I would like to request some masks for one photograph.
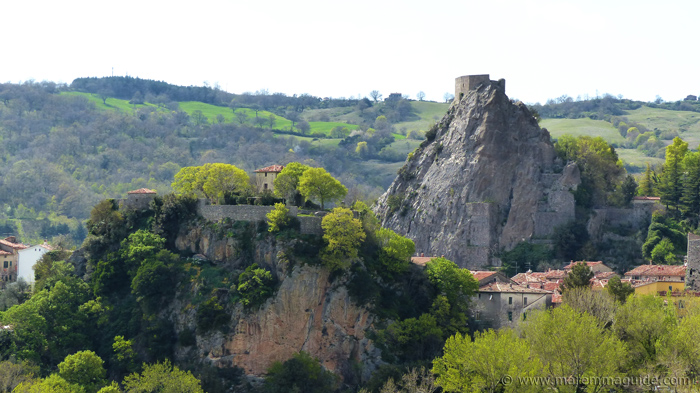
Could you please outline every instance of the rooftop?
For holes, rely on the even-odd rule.
[[[574,266],[581,263],[585,263],[590,269],[594,266],[601,265],[604,263],[601,261],[575,261],[577,262],[572,261],[567,265],[563,268],[569,270],[573,269]]]
[[[660,201],[660,197],[644,196],[636,196],[632,198],[634,199],[632,200],[639,201]]]
[[[437,257],[426,257],[420,256],[422,257],[411,257],[411,262],[417,265],[422,266],[424,266],[432,259]]]
[[[277,173],[281,172],[284,168],[284,166],[282,165],[272,165],[270,166],[255,170],[256,173]]]
[[[149,189],[145,188],[142,188],[140,189],[127,192],[127,194],[155,194],[158,193],[154,190]]]
[[[470,271],[470,272],[476,280],[481,281],[481,280],[492,276],[498,274],[498,272],[496,271]]]
[[[625,273],[625,276],[645,276],[649,277],[672,276],[680,276],[685,277],[686,271],[686,266],[678,265],[642,265],[637,267],[632,270]]]
[[[514,284],[509,284],[494,282],[479,288],[479,292],[491,292],[514,293],[538,293],[543,294],[552,293],[551,291],[535,288]]]
[[[0,239],[0,244],[1,244],[14,249],[24,249],[28,247],[20,243],[15,243],[15,237],[9,237],[4,239]]]

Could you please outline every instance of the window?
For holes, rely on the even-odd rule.
[[[481,299],[481,293],[478,294],[478,299]]]
[[[510,297],[509,296],[509,300],[508,304],[511,305],[512,303],[512,299],[514,298]]]
[[[527,296],[526,298],[525,296],[523,302],[525,306],[528,304]]]
[[[511,321],[512,323],[513,312],[509,311],[508,314],[508,321]]]
[[[4,268],[8,268],[8,261],[4,261]]]
[[[672,293],[673,289],[672,286],[669,286],[669,291],[671,291]]]
[[[475,311],[475,320],[478,320],[476,321],[480,320],[480,311]]]

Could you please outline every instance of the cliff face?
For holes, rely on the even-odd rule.
[[[372,325],[374,317],[368,310],[353,304],[341,278],[330,282],[328,271],[317,266],[297,265],[290,269],[287,255],[296,240],[284,242],[268,239],[255,242],[251,255],[255,263],[271,270],[281,283],[275,295],[258,309],[246,310],[239,304],[229,311],[231,315],[230,325],[226,329],[197,335],[195,347],[179,348],[177,356],[184,361],[195,356],[218,367],[240,366],[249,377],[262,377],[274,361],[286,361],[297,352],[304,351],[319,359],[324,367],[342,376],[345,380],[357,378],[368,379],[372,372],[381,362],[381,353],[366,336],[366,332]],[[218,238],[212,231],[198,227],[193,227],[181,233],[176,242],[179,249],[203,254],[212,261],[219,264],[234,267],[239,262],[238,247],[235,240],[228,238]],[[178,330],[195,329],[195,310],[180,304],[174,304],[176,326]],[[357,374],[356,364],[361,365],[360,375]]]
[[[434,132],[434,139],[426,141],[411,155],[386,193],[379,199],[376,211],[383,225],[415,241],[417,251],[429,255],[444,255],[461,266],[471,268],[501,264],[494,256],[502,249],[509,249],[523,240],[550,236],[553,228],[574,219],[574,199],[571,192],[581,181],[575,165],[563,167],[555,158],[555,152],[548,132],[540,127],[524,104],[511,102],[505,94],[505,81],[487,81],[469,91],[451,105],[447,113],[429,134]]]

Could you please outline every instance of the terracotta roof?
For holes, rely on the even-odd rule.
[[[479,292],[494,292],[517,293],[552,293],[549,291],[537,288],[527,287],[522,285],[501,283],[497,282],[494,282],[479,288]]]
[[[5,238],[7,239],[0,239],[0,244],[16,249],[24,249],[29,247],[22,244],[12,242],[7,240],[10,238]]]
[[[512,277],[512,280],[520,284],[525,284],[542,283],[547,282],[546,273],[542,272],[529,272],[525,273],[519,273]]]
[[[554,281],[552,282],[548,282],[544,284],[543,289],[551,291],[557,290],[558,291],[560,287],[560,281]]]
[[[564,269],[568,269],[569,270],[573,269],[574,266],[581,263],[585,263],[588,267],[592,267],[597,265],[602,264],[602,261],[576,261],[578,262],[571,261],[571,263],[565,266]]]
[[[591,288],[593,289],[598,288],[603,289],[607,285],[608,281],[607,279],[595,279],[595,278],[591,280]]]
[[[633,197],[633,200],[641,200],[656,201],[660,201],[660,197],[642,196],[637,196]]]
[[[11,252],[3,251],[5,250],[0,250],[0,255],[12,255],[12,253]]]
[[[432,259],[437,257],[411,257],[411,262],[417,265],[422,266],[424,266]]]
[[[560,292],[556,291],[552,294],[552,303],[555,304],[560,304],[563,302],[562,295]]]
[[[685,277],[686,271],[686,267],[677,265],[642,265],[637,267],[632,270],[625,273],[625,276],[645,276],[649,277],[672,276],[681,276]]]
[[[155,194],[158,193],[154,190],[149,189],[145,188],[142,188],[140,189],[127,192],[127,194]]]
[[[545,273],[545,275],[546,279],[550,281],[555,280],[566,278],[567,272],[563,270],[551,270]]]
[[[255,170],[256,173],[265,173],[263,172],[272,173],[277,173],[281,172],[284,168],[284,166],[282,165],[272,165],[270,166]]]
[[[614,272],[596,272],[595,271],[594,276],[596,279],[608,279],[612,277],[618,275]]]
[[[477,281],[481,281],[481,280],[489,277],[494,275],[498,273],[497,271],[470,271],[470,272]]]

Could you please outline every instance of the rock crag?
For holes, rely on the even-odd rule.
[[[427,139],[409,158],[388,190],[379,200],[375,210],[383,225],[415,241],[417,251],[429,255],[443,255],[463,267],[474,268],[501,264],[496,255],[501,251],[510,249],[522,241],[548,238],[555,227],[574,219],[575,203],[572,192],[580,182],[578,168],[573,164],[565,166],[558,160],[548,132],[540,128],[536,120],[524,104],[511,102],[505,93],[505,80],[491,81],[483,75],[478,78],[461,77],[457,79],[456,97],[445,116],[426,135]]]

